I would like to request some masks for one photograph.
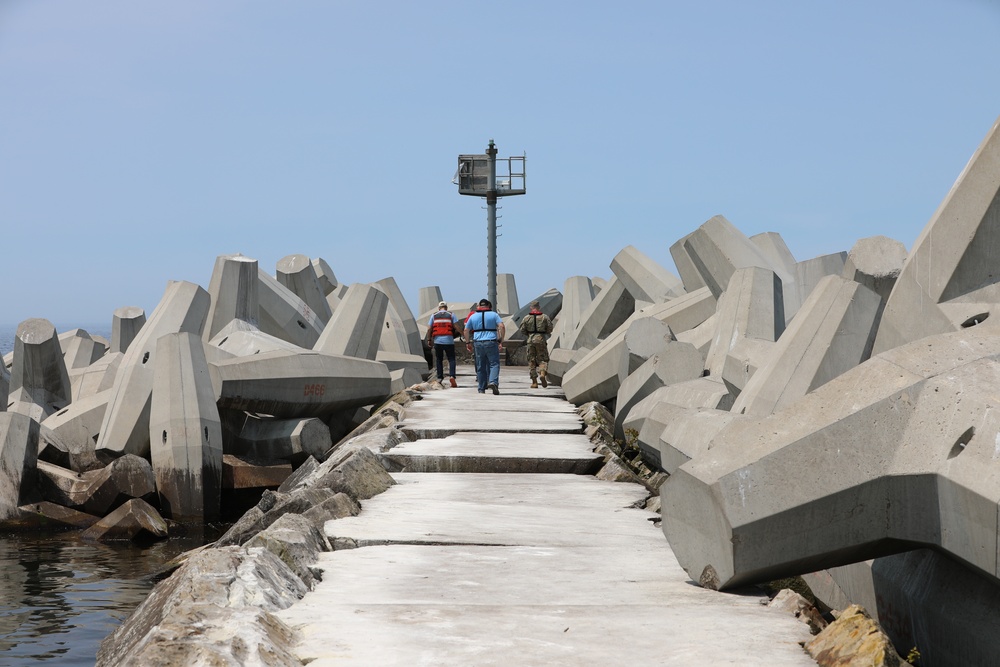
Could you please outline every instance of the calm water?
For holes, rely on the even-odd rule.
[[[43,536],[0,534],[0,666],[11,667],[45,664],[62,667],[92,666],[101,641],[117,627],[142,601],[155,583],[153,578],[173,556],[200,545],[200,541],[173,538],[144,548],[129,543],[109,544],[85,542],[71,532]]]
[[[80,540],[76,531],[54,533],[48,535],[0,534],[0,667],[51,665],[60,667],[93,666],[100,643],[109,634],[140,604],[155,583],[153,579],[173,556],[200,545],[205,540],[174,538],[143,547],[129,543],[103,544]],[[0,355],[12,350],[17,326],[0,326]],[[77,325],[56,327],[61,333],[78,326],[110,340],[110,328]]]

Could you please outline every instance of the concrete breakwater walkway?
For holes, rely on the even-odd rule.
[[[526,369],[504,367],[500,396],[477,394],[472,376],[461,375],[459,389],[430,392],[407,408],[399,426],[420,438],[392,449],[387,455],[406,471],[392,474],[398,484],[364,503],[360,515],[327,522],[324,529],[337,550],[323,553],[316,565],[323,578],[309,594],[276,615],[300,634],[293,653],[312,667],[332,665],[800,665],[816,665],[799,644],[811,638],[807,626],[786,613],[766,607],[763,595],[720,593],[698,587],[678,565],[656,522],[658,515],[641,507],[649,492],[642,485],[598,480],[590,474],[599,463],[575,410],[559,388],[530,389]]]

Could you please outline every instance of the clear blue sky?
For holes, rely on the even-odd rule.
[[[0,324],[41,316],[63,326],[109,322],[114,308],[134,304],[152,312],[169,279],[208,284],[216,255],[241,252],[273,274],[277,260],[293,252],[326,259],[343,282],[369,282],[393,275],[415,311],[419,287],[439,284],[447,300],[470,301],[486,295],[486,214],[483,200],[459,196],[451,181],[459,153],[482,153],[492,137],[502,156],[527,154],[527,195],[502,201],[498,271],[515,274],[521,303],[574,275],[610,277],[609,262],[630,243],[674,271],[668,246],[718,213],[747,234],[778,231],[798,260],[849,249],[858,238],[881,234],[911,245],[1000,113],[1000,3],[990,0],[722,0],[626,2],[413,2],[206,0],[0,0]]]

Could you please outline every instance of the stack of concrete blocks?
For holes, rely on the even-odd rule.
[[[379,346],[389,301],[385,293],[368,284],[357,283],[350,286],[333,317],[314,346],[314,350],[328,354],[375,360]]]
[[[31,496],[34,488],[22,482],[33,478],[36,473],[39,427],[37,421],[25,414],[7,411],[0,413],[0,523],[8,525],[21,519],[22,513],[19,507],[35,499]]]
[[[627,246],[614,257],[611,263],[611,268],[615,276],[621,280],[625,288],[635,300],[637,309],[650,305],[661,303],[669,299],[680,296],[686,292],[681,280],[633,246]]]
[[[258,290],[259,320],[257,324],[262,331],[309,350],[318,339],[326,324],[315,311],[298,296],[262,269],[258,268],[259,285]]]
[[[496,275],[497,283],[497,302],[495,305],[495,309],[500,316],[505,317],[513,315],[522,309],[519,304],[518,297],[514,275],[509,273],[501,273]]]
[[[573,331],[566,327],[561,338],[561,347],[568,349],[592,348],[621,326],[635,311],[635,300],[617,277],[613,276],[606,286],[595,297],[588,308],[581,314],[579,323]]]
[[[673,453],[691,455],[662,486],[663,530],[683,568],[704,586],[723,589],[802,574],[820,599],[839,609],[851,602],[865,604],[903,651],[916,644],[930,664],[988,664],[998,650],[992,612],[1000,595],[1000,567],[997,554],[1000,471],[994,466],[1000,430],[997,395],[1000,378],[1000,325],[993,316],[1000,305],[997,245],[991,240],[1000,237],[1000,137],[995,124],[907,255],[901,243],[880,236],[861,240],[850,250],[837,277],[838,255],[796,264],[800,293],[807,293],[812,277],[821,276],[763,365],[737,396],[728,423],[712,416],[709,441],[693,448],[677,441]],[[670,451],[668,429],[692,422],[655,394],[632,410],[634,428],[659,433],[661,453]]]
[[[98,342],[79,329],[59,335],[46,320],[29,320],[20,325],[11,362],[14,373],[10,386],[12,444],[4,450],[6,475],[0,484],[5,527],[39,521],[38,516],[90,529],[95,538],[134,535],[131,526],[145,526],[161,535],[156,510],[143,500],[154,500],[168,518],[190,524],[217,520],[228,469],[244,464],[246,457],[261,459],[261,471],[275,458],[298,463],[310,456],[323,457],[333,443],[325,420],[377,403],[389,396],[390,378],[387,365],[374,359],[332,355],[294,344],[300,324],[278,329],[273,312],[303,314],[303,300],[281,284],[262,278],[256,260],[235,255],[218,257],[209,292],[191,283],[171,282],[148,321],[141,309],[121,309],[115,313],[113,343]],[[364,291],[377,295],[376,321],[341,322],[343,338],[374,358],[388,297],[367,285]],[[103,381],[112,380],[105,390],[71,393],[67,364]],[[262,293],[284,304],[272,310],[272,334],[258,329]],[[301,268],[294,276],[313,276],[314,265],[295,255],[281,266]],[[35,483],[39,451],[43,457],[44,471]],[[293,271],[279,271],[292,284]],[[52,498],[37,499],[40,487]],[[111,357],[116,363],[93,370]],[[104,519],[87,512],[109,512]]]

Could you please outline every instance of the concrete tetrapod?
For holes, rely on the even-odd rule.
[[[259,268],[257,260],[238,254],[233,255],[221,255],[216,258],[209,284],[208,291],[211,298],[211,305],[203,332],[203,339],[210,340],[235,319],[244,322],[249,326],[257,327],[260,317],[260,289]]]
[[[320,336],[325,324],[304,301],[262,269],[258,269],[259,287],[259,328],[265,332],[307,349],[312,348]]]
[[[34,481],[36,473],[39,430],[37,422],[22,414],[6,412],[0,412],[0,526],[7,526],[9,522],[15,522],[22,515],[19,506],[31,501],[34,490]],[[30,480],[30,487],[22,483]]]
[[[404,339],[408,348],[401,348],[399,352],[408,352],[414,355],[423,356],[423,343],[414,317],[394,278],[386,277],[371,285],[383,293],[388,297],[391,308],[395,313],[399,321],[390,322],[391,327],[401,326]],[[394,351],[388,347],[382,347],[381,350]],[[387,333],[383,331],[383,339]]]
[[[284,257],[278,261],[276,268],[276,280],[300,298],[317,316],[320,322],[325,325],[333,314],[326,299],[326,295],[320,282],[314,266],[309,257],[299,254],[292,254]]]
[[[1000,233],[1000,119],[997,120],[914,244],[886,304],[873,351],[878,353],[925,336],[955,330],[981,322],[997,309],[1000,298],[1000,285],[996,269],[1000,256],[996,239]]]
[[[107,351],[103,344],[94,340],[87,331],[78,328],[62,333],[58,337],[67,372],[73,369],[85,368],[101,358]]]
[[[495,304],[497,312],[503,317],[515,314],[520,310],[515,278],[514,274],[506,273],[497,274],[497,303]]]
[[[592,302],[580,316],[578,324],[574,330],[564,329],[559,346],[574,350],[583,347],[593,348],[625,322],[635,312],[635,301],[624,285],[616,276],[597,294]]]
[[[995,327],[984,326],[929,338],[890,350],[835,378],[783,410],[761,420],[734,420],[711,441],[711,455],[693,459],[674,473],[661,488],[663,530],[684,570],[705,587],[722,589],[804,573],[931,545],[997,580],[997,516],[1000,499],[1000,470],[995,463],[995,444],[1000,436],[1000,337]]]
[[[164,515],[177,521],[206,523],[218,520],[220,515],[223,444],[221,424],[208,364],[201,339],[193,332],[163,335],[157,342],[157,355],[154,368],[153,398],[149,422],[150,454],[161,509]]]
[[[133,306],[125,306],[114,310],[112,321],[112,335],[109,353],[124,353],[138,334],[146,320],[145,312],[142,308]]]
[[[616,400],[615,421],[615,438],[625,439],[623,423],[633,406],[659,388],[679,382],[696,379],[702,376],[702,357],[692,345],[675,341],[667,341],[663,347],[647,359],[621,382]]]
[[[192,333],[201,335],[207,317],[211,299],[207,291],[193,283],[178,281],[169,283],[161,300],[123,357],[112,388],[112,392],[100,431],[97,448],[124,453],[131,453],[145,458],[149,457],[149,415],[157,341],[161,336],[171,333]]]
[[[884,236],[875,236],[858,240],[849,252],[841,275],[845,278],[859,283],[872,290],[882,298],[883,303],[887,300],[907,258],[907,251],[902,243]]]
[[[313,269],[325,297],[330,295],[339,286],[339,282],[331,267],[323,258],[313,258],[311,261]]]
[[[33,318],[24,321],[18,326],[14,342],[13,359],[7,401],[7,410],[27,415],[39,422],[71,402],[71,387],[63,355],[55,328],[47,319]]]
[[[636,301],[651,303],[661,303],[669,299],[677,297],[686,292],[680,279],[633,246],[629,245],[622,249],[613,259],[610,266],[615,276],[621,281],[625,288]]]
[[[877,328],[881,302],[879,296],[859,283],[832,275],[823,278],[803,304],[795,318],[775,344],[769,361],[750,378],[736,400],[732,411],[742,414],[763,417],[792,403],[810,391],[863,362],[869,357]]]
[[[574,332],[581,320],[583,314],[594,300],[594,288],[591,280],[585,276],[573,276],[564,281],[562,306],[550,340],[549,348],[556,349],[566,346],[563,340],[568,340],[568,336],[565,332]]]
[[[351,285],[313,348],[317,351],[333,355],[341,355],[365,359],[374,360],[378,350],[385,316],[389,301],[385,293],[370,285],[357,283]]]
[[[246,357],[240,357],[212,364],[210,369],[220,409],[241,410],[285,418],[324,416],[341,409],[374,404],[387,397],[390,383],[389,371],[383,363],[358,358],[325,354],[312,351],[297,353],[274,351]]]

